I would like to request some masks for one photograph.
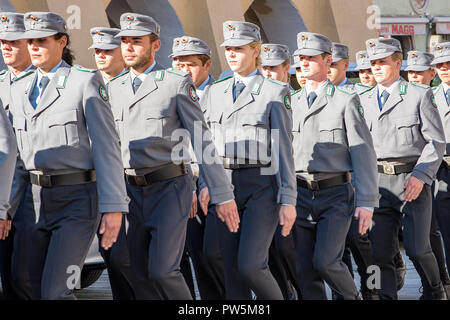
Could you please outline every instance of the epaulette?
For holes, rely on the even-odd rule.
[[[292,92],[291,91],[291,96],[293,96],[299,92],[303,91],[302,90],[301,88],[296,90]]]
[[[80,65],[76,65],[72,67],[76,68],[74,69],[85,72],[93,73],[97,71],[97,69],[89,69],[84,67]]]
[[[22,75],[13,79],[14,82],[24,78],[29,75],[34,73],[34,71],[35,73],[37,69],[32,69],[26,72]]]
[[[232,78],[231,74],[230,76],[217,80],[212,83],[214,84],[219,83],[225,80]]]
[[[126,72],[121,73],[118,75],[109,80],[109,82],[110,82],[118,78],[120,78],[120,77],[129,73],[129,70],[124,71]]]
[[[188,73],[175,69],[171,68],[167,68],[166,71],[173,74],[177,75],[181,77],[184,77],[188,75]]]
[[[284,87],[286,86],[286,83],[284,83],[280,81],[270,78],[267,78],[268,81]]]
[[[340,91],[349,95],[351,95],[355,93],[355,90],[353,88],[349,87],[341,87],[337,86],[336,88]]]
[[[427,89],[430,87],[426,85],[425,85],[412,82],[409,83],[412,85],[420,88]]]

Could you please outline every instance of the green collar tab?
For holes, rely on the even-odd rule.
[[[326,95],[329,96],[333,96],[334,92],[335,89],[333,85],[328,85],[326,88]]]
[[[251,93],[256,94],[258,95],[260,91],[261,87],[261,83],[258,82],[254,84],[252,89],[251,92]]]
[[[157,70],[155,73],[155,80],[159,81],[163,80],[164,76],[164,71],[162,70]]]

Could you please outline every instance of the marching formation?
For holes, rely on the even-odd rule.
[[[8,68],[0,72],[0,172],[3,180],[0,189],[0,268],[4,297],[12,300],[75,299],[72,286],[68,286],[69,268],[81,268],[96,233],[99,240],[99,249],[107,267],[114,300],[155,299],[188,300],[196,297],[190,264],[192,260],[199,296],[204,300],[301,300],[327,300],[325,284],[329,286],[334,300],[395,300],[404,282],[405,264],[400,253],[399,235],[401,231],[404,249],[421,279],[424,300],[450,300],[450,215],[450,150],[446,147],[450,134],[450,42],[437,44],[430,53],[410,50],[407,61],[408,81],[400,76],[403,54],[400,42],[392,38],[369,39],[356,55],[360,83],[355,84],[346,77],[349,60],[348,47],[317,33],[299,32],[293,58],[299,90],[292,89],[289,71],[291,55],[287,45],[262,43],[259,26],[249,22],[227,21],[223,23],[225,57],[230,70],[216,82],[209,73],[212,62],[209,46],[201,39],[185,36],[173,39],[171,68],[162,67],[154,58],[161,45],[159,23],[149,16],[125,12],[120,18],[120,29],[100,27],[90,29],[96,71],[74,64],[65,20],[53,12],[4,13],[0,13],[0,39],[3,58]],[[362,282],[354,283],[352,255]],[[437,88],[429,87],[436,74],[442,82]]]

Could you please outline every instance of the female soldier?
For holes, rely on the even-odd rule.
[[[32,62],[38,69],[29,72],[12,84],[10,110],[17,139],[19,154],[29,174],[29,181],[26,185],[25,200],[32,204],[25,206],[29,214],[35,215],[36,223],[30,227],[29,236],[18,250],[24,250],[29,260],[28,270],[32,285],[31,290],[22,290],[25,299],[75,299],[72,291],[78,282],[81,268],[100,221],[99,212],[103,214],[100,231],[103,235],[102,246],[108,250],[115,241],[121,224],[122,212],[128,212],[128,200],[125,189],[118,138],[114,128],[114,122],[102,80],[98,73],[79,67],[71,67],[72,57],[67,47],[69,43],[65,20],[57,14],[49,12],[28,12],[24,17],[26,31],[23,37],[28,39],[28,49]],[[27,275],[22,274],[15,278],[19,287]]]

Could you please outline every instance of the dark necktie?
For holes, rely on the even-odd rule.
[[[308,107],[312,107],[311,106],[314,102],[317,97],[317,94],[314,92],[310,92],[312,93],[309,93],[307,98],[308,102]]]
[[[50,81],[49,77],[48,76],[44,76],[41,78],[40,85],[41,88],[40,93],[40,97],[42,97],[45,90],[47,86]]]
[[[134,93],[136,93],[142,83],[142,80],[140,78],[136,77],[133,82],[133,89]]]
[[[446,97],[447,105],[450,106],[450,87],[448,90],[447,88]]]
[[[234,101],[236,101],[239,96],[245,88],[245,84],[242,82],[238,82],[235,84],[234,97]]]
[[[384,90],[382,94],[382,99],[380,107],[380,109],[381,111],[386,102],[390,94],[386,91],[388,90]]]

